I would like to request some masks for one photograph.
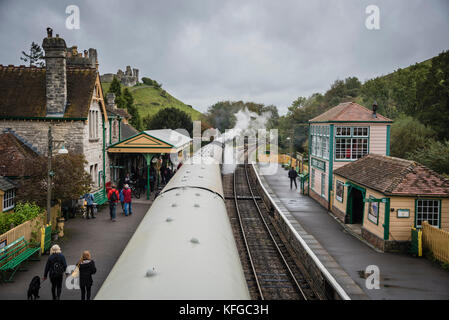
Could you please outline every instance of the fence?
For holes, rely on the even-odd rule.
[[[434,254],[435,258],[443,262],[449,263],[449,232],[436,228],[430,225],[426,221],[422,223],[422,229],[423,233],[422,235],[423,247],[428,249]]]
[[[275,162],[279,163],[283,165],[289,165],[293,164],[293,168],[294,166],[296,168],[300,166],[299,162],[297,165],[297,159],[293,158],[293,159],[288,155],[283,154],[273,155],[266,155],[260,154],[262,155],[258,155],[258,160],[261,162],[270,162],[274,163]],[[303,171],[308,172],[308,166],[307,164],[303,164]]]
[[[32,220],[27,221],[19,225],[8,231],[0,236],[0,244],[5,245],[9,244],[23,236],[27,241],[33,240],[39,243],[41,242],[41,228],[46,222],[46,212],[45,214]],[[57,225],[56,221],[60,208],[59,204],[51,207],[51,219],[52,229],[56,229]],[[4,242],[6,239],[6,243]]]

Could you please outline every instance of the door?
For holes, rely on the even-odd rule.
[[[349,216],[349,223],[354,224],[363,224],[364,206],[365,208],[364,201],[366,191],[361,188],[352,186],[349,187],[347,208],[347,212]]]

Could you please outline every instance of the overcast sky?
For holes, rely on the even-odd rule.
[[[296,97],[326,91],[334,80],[354,76],[363,81],[432,57],[449,48],[449,0],[396,0],[392,1],[360,0],[281,0],[277,1],[215,0],[114,1],[110,0],[80,1],[44,1],[0,0],[0,64],[24,64],[19,58],[22,50],[28,49],[32,41],[41,44],[48,26],[65,39],[68,46],[77,45],[80,51],[92,47],[98,50],[101,73],[114,73],[128,65],[140,69],[140,76],[147,76],[160,82],[167,91],[179,99],[205,112],[209,106],[220,100],[242,100],[276,105],[282,115]],[[364,24],[368,16],[364,11],[368,5],[377,5],[380,10],[380,30],[368,30]],[[80,30],[66,29],[67,5],[77,5],[80,10]]]

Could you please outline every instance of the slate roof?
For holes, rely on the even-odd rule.
[[[4,177],[0,176],[0,190],[5,191],[7,191],[16,188],[16,185],[10,180]]]
[[[6,66],[0,65],[0,118],[5,117],[46,117],[46,72],[45,68],[18,66]],[[67,100],[68,104],[64,114],[64,118],[87,118],[94,89],[97,73],[96,69],[92,68],[71,68],[67,67]]]
[[[378,113],[376,118],[373,118],[373,111],[366,108],[356,103],[352,102],[346,102],[340,104],[336,106],[316,117],[308,121],[311,122],[328,122],[337,121],[341,122],[346,121],[350,122],[353,121],[382,122],[393,122],[392,120],[383,116]]]
[[[132,136],[136,135],[139,131],[130,125],[125,123],[122,121],[120,124],[120,130],[121,140],[124,140]]]
[[[174,147],[177,148],[183,146],[188,143],[192,140],[191,138],[171,129],[159,129],[157,130],[151,130],[143,131],[147,134],[155,138],[170,144]]]
[[[4,133],[0,134],[0,175],[10,177],[19,177],[25,175],[25,160],[39,156],[39,154],[35,148],[24,139],[11,130],[6,130]]]
[[[334,170],[334,174],[338,175],[356,183],[383,193],[386,195],[405,196],[424,196],[449,197],[449,180],[421,164],[413,161],[387,156],[373,154],[369,154],[364,157],[356,161]]]
[[[110,114],[117,115],[123,118],[127,119],[131,118],[131,117],[127,111],[126,109],[117,108],[111,109],[111,108],[107,106],[106,108],[109,115]]]

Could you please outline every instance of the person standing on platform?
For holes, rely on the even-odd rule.
[[[128,184],[128,186],[131,182],[131,177],[129,172],[128,172],[125,177],[124,180],[124,184]]]
[[[109,203],[110,213],[111,221],[115,222],[116,220],[116,207],[119,200],[119,193],[115,188],[115,186],[111,186],[111,188],[108,193],[108,197]]]
[[[123,188],[124,204],[125,216],[131,215],[132,213],[132,204],[131,189],[130,189],[128,184],[126,184],[124,190]]]
[[[93,207],[94,199],[94,195],[91,193],[89,192],[84,195],[84,198],[86,202],[86,219],[90,219],[89,216],[89,211],[92,219],[95,219]]]
[[[122,214],[126,213],[125,212],[124,203],[124,193],[123,195],[124,188],[122,188],[119,193],[119,198],[121,205],[122,210]]]
[[[158,158],[157,157],[155,165],[156,173],[156,188],[158,188],[161,182],[161,175],[162,159]]]
[[[53,245],[50,250],[50,255],[47,261],[45,268],[43,280],[46,281],[48,273],[49,275],[51,284],[51,288],[52,296],[53,300],[60,300],[61,293],[62,289],[63,276],[66,271],[67,265],[65,257],[62,255],[60,247],[57,245]]]
[[[92,278],[92,274],[96,274],[96,269],[94,261],[91,258],[90,252],[86,250],[83,253],[77,265],[79,269],[79,277],[81,293],[81,300],[90,300],[91,294],[91,289],[93,282]]]
[[[288,177],[290,178],[290,187],[292,190],[292,185],[294,181],[295,187],[297,190],[297,184],[296,179],[298,175],[295,169],[293,168],[295,167],[291,167],[291,168],[288,173]]]

